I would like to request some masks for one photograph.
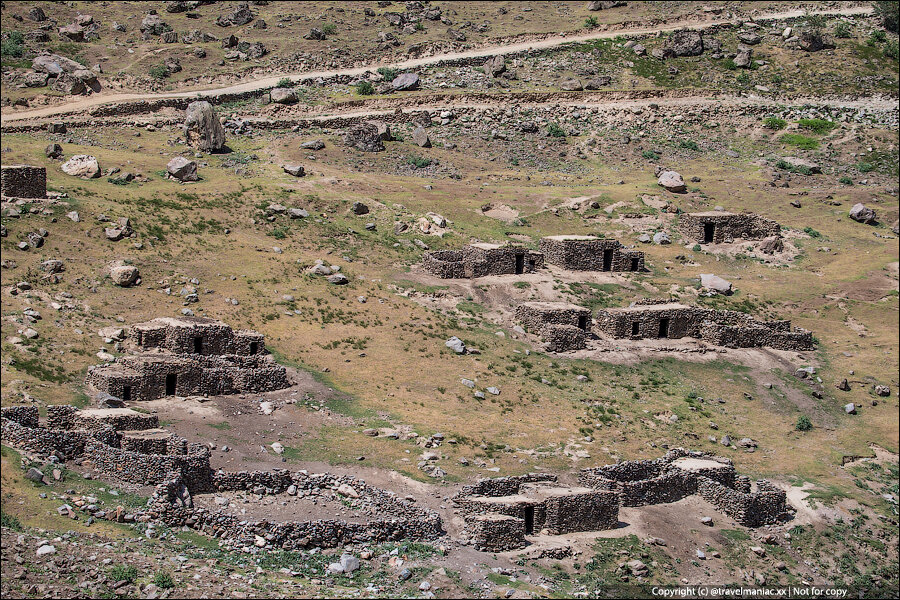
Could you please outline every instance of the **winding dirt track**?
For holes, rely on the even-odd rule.
[[[152,94],[140,93],[97,94],[84,98],[79,97],[64,104],[32,110],[12,112],[4,111],[0,116],[0,123],[7,124],[81,112],[101,104],[147,101],[169,98],[199,98],[258,91],[273,87],[284,76],[296,81],[345,75],[356,76],[385,65],[374,63],[366,66],[322,71],[312,71],[291,75],[276,75],[255,79],[238,84],[203,90],[189,90]],[[550,48],[569,43],[612,38],[622,35],[642,35],[670,31],[683,28],[701,29],[730,23],[729,19],[720,18],[698,22],[678,21],[650,28],[609,30],[568,36],[556,36],[536,41],[530,41],[504,45],[489,46],[463,52],[450,53],[401,61],[387,65],[402,69],[409,69],[449,61],[516,53],[529,50]],[[812,11],[812,14],[848,16],[870,14],[873,10],[871,6],[858,6],[837,10]],[[805,11],[793,10],[754,16],[755,21],[795,18],[803,16]]]

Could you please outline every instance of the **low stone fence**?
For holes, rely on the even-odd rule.
[[[586,348],[586,334],[584,330],[578,327],[570,325],[563,325],[549,324],[544,327],[541,335],[544,342],[546,350],[550,352],[566,352],[578,350]]]
[[[757,492],[753,493],[741,491],[727,487],[719,482],[705,477],[699,477],[697,494],[742,525],[748,527],[756,527],[779,522],[784,518],[788,511],[786,500],[786,492],[778,488],[770,482],[763,480],[757,481]]]
[[[0,168],[0,195],[5,197],[26,198],[46,198],[46,168],[42,167],[25,165],[5,165]]]
[[[454,250],[426,252],[423,257],[423,268],[428,272],[433,274],[442,279],[453,279],[465,277],[465,269],[462,259],[462,252]]]
[[[517,494],[522,484],[538,482],[556,482],[558,479],[556,475],[547,473],[531,473],[527,475],[480,479],[474,484],[463,486],[454,498],[461,498],[467,496],[481,496],[496,497]]]

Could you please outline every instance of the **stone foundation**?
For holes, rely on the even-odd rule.
[[[592,271],[635,272],[644,270],[644,252],[627,250],[616,240],[605,239],[588,236],[551,236],[542,238],[540,242],[540,249],[544,256],[546,262],[569,270],[582,271]]]
[[[754,214],[739,214],[717,211],[698,213],[687,213],[680,216],[678,227],[680,232],[686,243],[726,243],[737,239],[758,240],[773,236],[780,236],[780,225],[773,220]]]
[[[441,278],[474,278],[492,275],[516,274],[531,273],[542,267],[544,262],[543,255],[520,246],[511,245],[501,246],[493,244],[479,243],[465,246],[460,250],[437,251],[426,253],[423,258],[423,269]]]
[[[0,166],[0,195],[5,197],[26,198],[46,198],[47,193],[46,186],[46,169],[42,167],[21,165]]]
[[[523,519],[507,515],[492,513],[483,515],[473,515],[467,524],[471,539],[476,550],[487,552],[501,552],[523,548],[527,545],[525,537],[525,523]]]

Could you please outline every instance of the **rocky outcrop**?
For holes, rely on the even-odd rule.
[[[211,104],[205,101],[196,101],[188,105],[185,116],[184,131],[187,145],[205,152],[221,152],[225,150],[225,132]]]

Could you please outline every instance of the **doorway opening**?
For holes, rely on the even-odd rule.
[[[176,395],[177,381],[177,374],[167,374],[165,381],[165,396],[172,396]]]
[[[715,223],[704,223],[704,243],[713,243],[715,236]]]
[[[659,325],[659,333],[658,338],[668,338],[669,332],[670,318],[661,318]]]
[[[193,342],[194,352],[198,354],[203,354],[203,342],[202,337],[193,337]]]
[[[602,271],[611,271],[612,265],[613,251],[608,249],[603,251],[603,256]]]
[[[534,522],[535,510],[533,506],[527,506],[524,511],[525,531],[526,535],[531,535],[534,531]]]
[[[524,274],[525,258],[524,254],[520,254],[515,256],[515,274]]]

